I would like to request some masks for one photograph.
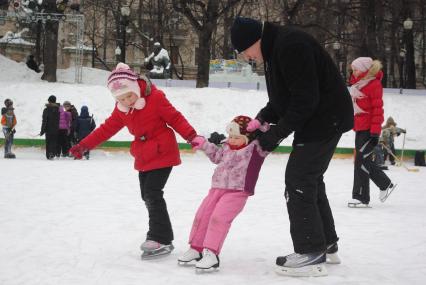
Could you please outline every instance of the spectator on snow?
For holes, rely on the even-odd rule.
[[[294,131],[293,149],[287,164],[285,176],[285,194],[290,222],[291,234],[296,255],[281,256],[277,258],[277,273],[285,275],[323,276],[327,274],[325,266],[325,251],[330,254],[336,252],[338,239],[335,229],[334,221],[327,197],[323,178],[338,142],[343,133],[351,129],[353,125],[352,106],[349,94],[339,71],[328,53],[312,36],[293,26],[279,26],[269,22],[260,22],[252,19],[237,17],[231,29],[231,40],[234,47],[247,61],[254,60],[264,65],[269,100],[265,107],[260,110],[252,124],[259,125],[264,122],[270,123],[271,127],[267,132],[259,136],[259,144],[264,151],[272,151],[288,136]]]
[[[4,103],[5,107],[2,107],[1,111],[1,115],[2,115],[6,113],[8,108],[13,108],[13,101],[11,99],[7,98],[8,99],[5,99]]]
[[[378,144],[381,131],[381,125],[383,121],[383,89],[381,84],[381,80],[383,76],[381,63],[368,57],[359,57],[353,61],[351,65],[353,73],[350,79],[351,86],[350,91],[353,102],[354,110],[354,130],[356,133],[355,142],[356,154],[354,168],[354,179],[352,197],[353,199],[347,205],[351,207],[368,207],[370,200],[370,194],[369,181],[370,179],[379,187],[380,191],[379,199],[383,203],[393,190],[395,186],[388,177],[373,160],[374,149]]]
[[[141,78],[124,63],[119,63],[108,79],[108,87],[117,103],[110,117],[100,126],[70,150],[71,154],[77,158],[81,158],[85,152],[94,148],[114,135],[125,126],[135,138],[131,145],[130,152],[135,159],[134,167],[139,173],[139,179],[142,198],[145,202],[149,215],[149,228],[146,239],[141,246],[143,253],[142,258],[148,258],[154,255],[160,255],[169,254],[174,248],[172,244],[174,238],[170,220],[163,194],[163,189],[173,168],[181,163],[179,152],[174,130],[186,140],[190,142],[197,136],[196,132],[181,113],[176,110],[167,99],[162,91],[158,90],[147,78]]]
[[[75,129],[77,139],[77,143],[81,141],[87,136],[96,128],[96,124],[93,118],[93,114],[91,117],[89,114],[88,107],[86,106],[82,106],[81,109],[80,116],[78,116],[76,120]],[[90,151],[86,151],[83,155],[88,159],[89,159]]]
[[[48,97],[48,102],[46,105],[44,110],[43,110],[41,131],[40,132],[40,136],[45,134],[46,148],[46,159],[53,160],[57,153],[57,144],[59,128],[59,104],[56,103],[56,96],[52,95]]]
[[[70,146],[69,137],[71,129],[71,125],[72,117],[71,113],[66,111],[65,110],[63,106],[59,106],[59,128],[58,135],[57,152],[55,156],[60,157],[62,153],[63,158],[64,157],[68,157],[69,155],[68,151],[69,153]]]
[[[63,106],[65,110],[66,111],[71,113],[71,125],[70,132],[68,138],[70,145],[71,146],[75,145],[77,142],[77,137],[75,131],[75,126],[78,115],[78,112],[74,105],[73,105],[68,101],[64,101]]]
[[[33,55],[29,55],[27,60],[26,63],[27,67],[33,70],[38,73],[41,71],[42,70],[40,70],[38,65],[34,59],[34,56]]]
[[[16,117],[14,113],[14,109],[11,103],[6,109],[4,113],[1,117],[1,121],[2,129],[5,139],[4,150],[4,158],[15,158],[16,156],[12,152],[12,148],[14,136],[15,132],[16,132],[15,127],[17,122]]]
[[[178,263],[185,264],[195,260],[197,269],[219,268],[219,255],[232,222],[243,209],[249,196],[253,195],[259,172],[265,158],[269,153],[262,150],[259,145],[258,141],[254,139],[254,130],[247,128],[251,118],[244,116],[236,116],[227,126],[228,138],[223,147],[207,141],[202,137],[195,138],[194,149],[202,149],[212,162],[217,165],[212,178],[212,185],[207,195],[199,207],[194,219],[189,239],[190,248],[178,259]],[[266,124],[261,127],[264,132],[270,127]]]
[[[392,117],[388,117],[386,123],[382,128],[382,132],[381,134],[380,141],[385,147],[383,148],[384,156],[384,161],[386,161],[388,157],[391,164],[391,165],[395,165],[395,158],[394,156],[396,155],[394,143],[394,136],[398,136],[402,133],[406,134],[406,130],[401,128],[396,127],[396,123]],[[392,152],[390,153],[389,154],[388,148]]]

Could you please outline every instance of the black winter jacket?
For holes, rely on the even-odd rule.
[[[294,27],[289,26],[283,27],[265,22],[261,42],[261,49],[264,61],[265,72],[269,101],[265,107],[259,112],[258,117],[270,123],[277,124],[283,133],[289,134],[295,131],[295,142],[303,142],[318,141],[352,129],[353,125],[353,108],[351,98],[347,88],[336,66],[324,48],[310,35]]]
[[[43,111],[42,120],[42,124],[41,128],[40,135],[42,135],[46,133],[51,134],[57,133],[59,129],[59,104],[53,103],[48,103]]]
[[[76,121],[75,130],[77,134],[77,138],[79,142],[80,141],[86,137],[89,134],[96,128],[96,124],[92,116],[89,115],[88,108],[87,106],[82,106],[80,116],[78,116]]]

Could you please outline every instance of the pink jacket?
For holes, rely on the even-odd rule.
[[[253,140],[250,144],[243,148],[238,150],[231,150],[228,144],[224,144],[221,148],[212,143],[206,141],[201,148],[213,163],[218,164],[214,172],[212,179],[212,188],[228,190],[239,190],[247,192],[250,196],[254,194],[254,190],[260,170],[265,158],[269,153],[262,150],[259,145],[257,140]]]

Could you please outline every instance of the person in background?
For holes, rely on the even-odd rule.
[[[52,95],[48,97],[48,102],[45,106],[45,109],[43,110],[42,121],[40,136],[43,136],[45,133],[46,153],[46,158],[50,160],[54,159],[57,153],[57,144],[59,128],[59,104],[56,103],[56,96]]]
[[[75,122],[75,130],[77,139],[77,143],[81,141],[86,137],[96,128],[96,124],[94,120],[93,115],[91,117],[89,114],[88,107],[86,106],[82,106],[81,109],[80,114],[77,118]],[[90,151],[88,150],[83,154],[86,159],[89,159],[90,155]]]
[[[352,194],[352,199],[348,203],[348,207],[369,207],[370,197],[370,179],[375,183],[380,190],[379,200],[384,203],[396,186],[383,171],[373,160],[374,149],[378,144],[381,131],[381,125],[384,119],[383,100],[383,88],[381,84],[383,73],[381,70],[382,66],[380,62],[369,57],[359,57],[350,64],[353,72],[350,79],[350,91],[353,103],[354,111],[354,117],[355,145],[356,153],[354,167],[354,178]]]
[[[146,239],[141,246],[143,260],[157,256],[170,254],[174,247],[172,243],[174,237],[171,223],[164,196],[163,190],[173,167],[181,163],[179,150],[174,130],[190,143],[197,135],[195,130],[186,119],[168,100],[163,92],[155,87],[147,78],[141,77],[123,63],[119,63],[109,76],[107,85],[113,97],[116,101],[115,107],[108,119],[90,134],[71,149],[71,154],[80,160],[86,151],[90,150],[110,138],[125,126],[134,137],[129,153],[135,158],[134,168],[138,171],[141,195],[149,214],[149,229],[146,235]]]
[[[64,110],[71,113],[71,125],[70,132],[68,138],[70,145],[71,146],[75,145],[77,142],[77,136],[75,132],[75,126],[78,115],[78,112],[74,105],[72,105],[70,101],[64,101],[63,104]]]
[[[2,130],[5,138],[4,151],[4,158],[16,158],[15,154],[13,153],[12,152],[12,148],[14,136],[15,132],[16,132],[15,127],[17,123],[16,117],[14,113],[14,108],[10,105],[6,109],[4,114],[2,114],[1,119]]]
[[[5,114],[7,112],[7,108],[13,108],[13,101],[11,99],[7,98],[8,99],[5,99],[4,103],[5,107],[2,107],[1,111],[1,115]]]
[[[398,125],[390,115],[387,120],[385,125],[382,128],[382,133],[380,138],[380,142],[387,147],[383,147],[384,159],[384,163],[389,158],[391,165],[395,165],[395,158],[394,156],[396,155],[394,141],[394,137],[396,136],[400,136],[403,132],[405,135],[406,131],[406,130],[395,126]],[[388,151],[389,148],[391,152]]]
[[[248,124],[253,120],[246,116],[237,116],[226,127],[228,138],[222,147],[208,141],[201,137],[196,139],[192,148],[203,150],[212,162],[217,165],[212,178],[212,185],[207,195],[199,207],[194,219],[189,239],[190,248],[177,260],[181,265],[196,261],[196,269],[206,270],[219,268],[219,256],[225,239],[231,226],[232,222],[243,209],[248,198],[254,194],[255,186],[260,170],[265,158],[269,153],[262,150],[255,138],[255,129],[248,129]],[[262,131],[266,131],[270,125],[257,126]]]
[[[27,60],[26,63],[27,67],[33,70],[38,73],[41,71],[42,70],[40,70],[38,65],[34,59],[34,57],[31,53],[31,55],[29,55]]]
[[[68,151],[69,153],[70,145],[69,138],[71,127],[72,116],[70,112],[64,111],[66,110],[62,107],[64,106],[59,106],[59,127],[58,136],[57,151],[56,156],[59,157],[62,155],[64,157],[68,157],[69,155]]]

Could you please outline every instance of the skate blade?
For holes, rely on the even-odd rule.
[[[310,265],[297,268],[293,268],[281,266],[277,265],[275,271],[277,274],[286,276],[299,277],[314,277],[327,276],[328,274],[327,270],[324,263],[319,263],[321,264]]]
[[[209,268],[200,268],[196,267],[195,270],[196,274],[204,274],[213,273],[219,271],[219,265],[217,264]]]
[[[141,258],[143,260],[154,259],[164,257],[170,255],[173,249],[173,248],[163,248],[153,251],[143,251]]]
[[[178,260],[178,265],[182,267],[193,267],[197,264],[195,263],[199,260],[193,259],[195,260],[188,261],[184,261]]]
[[[326,263],[329,264],[340,264],[341,262],[341,260],[337,253],[332,253],[334,254],[326,254]]]
[[[348,203],[348,207],[351,208],[373,208],[368,204],[364,204],[352,203]]]

